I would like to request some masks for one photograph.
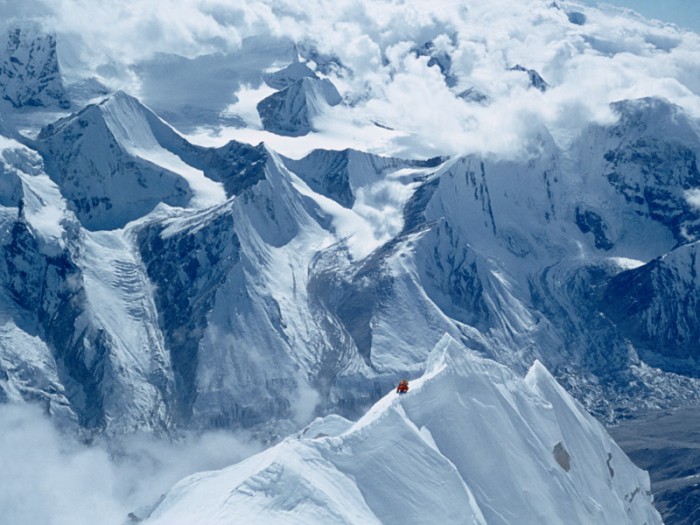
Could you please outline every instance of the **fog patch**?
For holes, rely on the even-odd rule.
[[[292,409],[295,423],[300,425],[304,425],[311,421],[315,416],[317,407],[320,402],[320,394],[314,389],[307,385],[300,384],[297,390],[297,397],[293,401]]]
[[[132,436],[116,439],[108,445],[102,442],[87,446],[58,431],[50,420],[36,406],[13,404],[0,406],[0,461],[3,471],[0,481],[0,506],[3,522],[17,524],[86,525],[124,525],[129,513],[154,503],[176,482],[194,472],[217,469],[233,464],[261,450],[262,446],[243,435],[220,432],[186,436],[175,442],[144,436]]]
[[[696,210],[700,210],[700,188],[695,189],[691,189],[684,192],[684,196],[686,201],[690,206]]]

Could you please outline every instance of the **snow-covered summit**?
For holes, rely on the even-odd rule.
[[[136,93],[169,122],[193,134],[188,139],[135,99],[120,92],[44,128],[35,141],[37,126],[56,120],[60,102],[30,109],[0,100],[11,141],[0,147],[0,400],[39,401],[58,419],[73,421],[90,435],[245,427],[277,440],[320,414],[340,414],[311,425],[301,439],[335,440],[376,430],[394,414],[401,435],[409,439],[410,422],[427,427],[439,452],[428,461],[443,465],[458,507],[488,518],[521,497],[489,506],[476,490],[489,484],[464,466],[437,423],[411,404],[443,405],[427,379],[407,396],[378,407],[362,428],[346,428],[402,376],[416,377],[443,333],[522,375],[536,357],[594,414],[611,420],[641,409],[700,402],[696,345],[699,336],[697,242],[700,232],[699,35],[609,8],[563,0],[495,0],[465,3],[379,0],[318,0],[316,10],[301,2],[181,3],[182,11],[165,11],[127,0],[96,8],[83,1],[79,18],[65,1],[43,21],[58,31],[61,66],[75,87],[74,105],[104,89],[88,79]],[[555,440],[533,439],[529,453],[573,475],[581,456],[563,430],[552,427]],[[451,376],[464,392],[476,366],[450,351],[433,355],[429,369],[441,385]],[[503,434],[521,456],[525,422],[541,429],[540,411],[526,409],[508,423],[520,432]],[[516,386],[513,401],[523,407],[548,397]],[[485,428],[476,436],[461,428],[486,453],[499,441]],[[485,375],[506,393],[521,380],[506,380],[497,365]],[[371,523],[383,510],[362,495],[360,512]],[[31,53],[20,45],[5,71],[9,78]],[[529,467],[506,454],[513,477],[522,485]],[[10,90],[36,92],[40,77],[26,76]],[[370,483],[358,475],[345,484],[363,495]],[[55,52],[48,42],[34,59],[51,65]],[[586,458],[598,465],[608,443],[603,439]],[[491,419],[469,396],[460,398],[472,413]],[[494,426],[511,412],[494,409]],[[484,396],[481,402],[497,408],[496,397]],[[335,468],[341,461],[323,448]],[[22,31],[16,40],[36,41]],[[482,433],[494,443],[478,444]]]
[[[336,88],[330,80],[314,78],[309,76],[303,76],[282,90],[269,96],[258,103],[257,107],[264,129],[281,135],[296,136],[304,135],[316,129],[313,122],[315,118],[323,114],[326,108],[340,104],[342,99]]]
[[[7,30],[5,47],[0,53],[0,93],[3,99],[10,102],[13,107],[56,107],[66,110],[70,105],[63,84],[56,51],[56,36],[44,33],[37,24],[24,23]]]
[[[37,145],[45,158],[49,175],[57,182],[66,198],[71,201],[77,216],[88,229],[113,229],[145,215],[161,202],[174,206],[205,207],[225,201],[225,192],[222,185],[206,177],[202,171],[184,162],[175,148],[185,149],[188,143],[181,138],[178,145],[176,133],[147,108],[135,99],[122,92],[117,92],[100,103],[91,105],[79,112],[44,128],[38,136]]]
[[[387,393],[354,425],[331,416],[314,422],[303,432],[237,465],[219,471],[192,475],[172,488],[144,522],[148,524],[227,523],[233,516],[243,522],[273,524],[373,524],[398,522],[412,524],[435,522],[450,524],[542,524],[585,523],[629,525],[662,523],[650,500],[648,475],[635,467],[604,430],[557,383],[540,363],[535,363],[524,380],[497,363],[477,357],[446,335],[431,353],[425,375],[412,382],[408,394]]]
[[[542,77],[538,72],[533,69],[527,68],[519,64],[518,64],[509,69],[510,71],[523,72],[527,73],[529,81],[529,86],[542,92],[545,92],[550,86]]]

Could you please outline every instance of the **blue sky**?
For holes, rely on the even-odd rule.
[[[648,18],[655,18],[664,21],[674,23],[682,27],[688,28],[700,33],[700,0],[605,0],[605,3],[631,8]]]

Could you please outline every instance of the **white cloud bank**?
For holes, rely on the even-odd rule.
[[[687,203],[693,208],[700,211],[700,189],[692,189],[686,191],[684,195]]]
[[[372,147],[371,138],[365,141],[368,150],[417,156],[474,152],[520,153],[534,131],[546,126],[558,141],[565,141],[589,122],[611,122],[610,101],[658,95],[684,107],[692,116],[700,117],[700,35],[646,19],[608,5],[599,9],[570,2],[545,0],[444,0],[436,3],[421,0],[264,0],[233,2],[222,0],[109,1],[105,0],[32,0],[20,4],[6,0],[0,6],[8,22],[33,16],[58,33],[63,44],[61,61],[70,76],[100,72],[113,87],[123,87],[139,95],[138,63],[167,52],[192,57],[213,53],[235,53],[245,36],[260,35],[310,43],[322,54],[335,57],[346,68],[330,75],[348,101],[356,101],[353,108],[334,108],[332,117],[341,124],[325,126],[330,136],[348,128],[348,123],[379,123],[396,131],[393,139]],[[432,41],[435,49],[451,55],[450,73],[455,84],[448,87],[437,65],[414,50]],[[545,94],[527,87],[527,74],[508,70],[517,64],[537,70],[551,87]],[[241,88],[242,114],[250,116],[256,101],[249,98],[258,86],[231,83],[230,103],[235,103],[234,90]],[[466,102],[456,96],[467,88],[475,88],[490,98],[486,106]],[[567,14],[576,10],[585,13],[584,25],[572,24]],[[248,119],[253,127],[260,125],[254,115]],[[227,103],[225,111],[237,108]],[[362,132],[355,142],[363,143]]]
[[[0,522],[17,525],[49,524],[54,525],[124,525],[129,513],[145,505],[151,505],[178,480],[194,472],[216,469],[232,464],[260,450],[261,446],[247,439],[224,433],[211,433],[190,438],[178,443],[171,443],[149,437],[133,437],[116,440],[109,448],[99,445],[82,445],[58,432],[38,408],[26,405],[1,405],[0,410],[0,463],[2,470],[0,477]]]

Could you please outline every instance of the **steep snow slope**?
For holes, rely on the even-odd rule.
[[[208,146],[192,144],[139,101],[120,92],[36,132],[38,122],[55,121],[66,104],[53,37],[12,32],[0,78],[4,95],[2,132],[20,142],[0,139],[0,401],[37,401],[63,423],[79,427],[86,435],[250,427],[275,441],[321,413],[357,417],[402,376],[423,374],[429,352],[445,333],[480,354],[523,374],[537,358],[596,416],[612,420],[642,409],[699,403],[697,249],[700,221],[698,36],[608,8],[597,9],[567,1],[403,2],[318,0],[318,9],[278,2],[184,3],[176,18],[145,5],[112,3],[99,12],[87,1],[76,18],[69,3],[47,10],[71,48],[58,50],[73,63],[74,92],[84,100],[103,89],[97,82],[127,87],[172,122],[206,137]],[[435,455],[462,507],[487,518],[501,511],[484,503],[456,457],[448,456],[459,476]],[[342,482],[356,496],[356,514],[369,522],[384,513],[358,475]],[[316,423],[307,433],[343,433],[348,423],[339,418]],[[26,2],[0,9],[5,15],[34,10]],[[547,445],[564,465],[570,447]],[[411,157],[440,155],[431,161],[396,160],[396,151]],[[266,128],[307,137],[282,136],[260,129],[259,103]],[[430,419],[414,407],[407,417],[416,423]],[[514,480],[530,468],[513,459]],[[413,436],[415,454],[425,459],[420,438]],[[130,34],[131,19],[149,23]],[[560,508],[546,497],[544,505],[556,516]],[[361,142],[373,154],[346,149]],[[330,143],[340,151],[308,150]],[[399,402],[408,415],[411,396]],[[224,141],[244,136],[251,144]],[[344,509],[338,499],[329,516]]]
[[[171,352],[184,415],[206,425],[263,424],[269,416],[300,421],[310,416],[317,402],[331,405],[339,401],[352,408],[356,396],[367,402],[372,394],[362,383],[375,374],[361,356],[356,343],[320,296],[324,286],[315,276],[330,263],[336,271],[344,271],[354,256],[364,256],[385,241],[386,232],[373,232],[366,217],[370,206],[355,212],[314,191],[286,167],[278,156],[267,150],[260,161],[261,178],[221,206],[200,212],[152,217],[134,225],[132,230],[152,282],[156,285],[154,294],[167,344]],[[403,163],[386,159],[385,174],[397,173],[396,186],[410,185],[417,173],[404,172]],[[353,182],[360,190],[385,180],[375,176],[367,180]],[[393,377],[397,372],[396,365],[380,371]],[[349,383],[339,387],[336,377],[344,375]],[[401,213],[400,204],[383,213]],[[322,253],[329,262],[321,264],[318,260]],[[357,161],[361,163],[362,155],[356,152]],[[329,400],[329,391],[338,390]],[[317,399],[317,388],[324,399]]]
[[[672,372],[682,370],[682,359],[692,358],[692,340],[698,325],[690,291],[683,306],[672,310],[658,303],[637,311],[635,321],[619,314],[628,308],[608,297],[656,265],[650,261],[672,249],[683,229],[690,231],[697,215],[686,195],[695,182],[692,158],[696,137],[691,121],[673,116],[677,110],[662,101],[642,101],[613,128],[592,128],[571,151],[562,152],[542,129],[529,158],[508,160],[468,156],[449,160],[407,161],[352,151],[316,151],[298,160],[285,159],[261,145],[254,147],[232,142],[216,149],[192,145],[133,98],[121,93],[45,129],[38,141],[51,177],[51,196],[32,201],[11,169],[2,188],[11,234],[4,243],[9,274],[18,271],[14,261],[25,260],[27,278],[12,281],[10,300],[37,317],[52,353],[61,357],[68,340],[71,348],[64,380],[74,413],[89,428],[135,428],[247,426],[290,428],[320,410],[356,415],[403,373],[420,374],[428,352],[445,332],[502,363],[524,372],[537,357],[598,414],[610,418],[637,405],[640,394],[650,407],[698,399],[694,380],[648,368],[643,359]],[[630,143],[655,140],[658,165],[671,165],[677,181],[656,181],[635,168],[636,157],[609,160]],[[667,301],[660,291],[685,290],[693,281],[692,249],[686,257],[667,258],[688,265],[688,271],[663,271],[664,285],[638,293]],[[63,266],[56,280],[39,284],[48,260],[38,246],[47,235]],[[51,318],[54,306],[31,300],[36,288],[71,300],[58,319]],[[643,204],[623,193],[643,183],[642,193],[673,195],[665,205]],[[658,138],[648,119],[657,113],[668,116],[667,133]],[[588,169],[574,172],[570,159],[589,148]],[[671,347],[681,360],[655,359],[658,343]],[[35,230],[15,220],[20,206],[32,211]],[[72,208],[88,231],[128,224],[124,229],[84,232],[66,208]],[[622,188],[607,174],[612,166],[628,179]],[[679,161],[671,144],[685,144],[688,159]],[[658,311],[666,311],[663,322],[641,330]],[[614,201],[612,210],[599,204]]]
[[[277,155],[267,149],[232,143],[218,149],[193,146],[131,97],[118,93],[106,101],[45,129],[38,139],[53,181],[44,176],[44,163],[35,155],[32,184],[23,190],[14,168],[8,171],[2,199],[8,210],[7,225],[14,233],[3,241],[12,301],[18,306],[13,318],[34,317],[58,367],[71,410],[80,424],[92,430],[126,431],[140,427],[149,430],[192,424],[199,426],[269,425],[274,434],[276,426],[310,418],[317,403],[330,406],[342,403],[350,413],[372,401],[376,389],[365,386],[381,359],[365,360],[343,323],[352,321],[353,314],[342,306],[342,323],[329,308],[332,302],[310,269],[329,271],[328,261],[338,258],[333,271],[346,271],[355,259],[365,257],[402,229],[402,205],[433,164],[375,157],[358,152],[344,152],[347,185],[353,196],[352,208],[343,207],[326,188],[328,178],[315,182],[309,161],[298,165],[304,179],[291,172]],[[221,205],[182,209],[164,206],[159,190],[170,191],[162,176],[197,191],[196,176],[220,192]],[[383,384],[391,383],[402,367],[415,367],[421,360],[408,352],[377,368]],[[85,231],[68,208],[73,208],[87,229],[100,229],[98,221],[137,218],[123,230]],[[44,181],[52,194],[35,199],[37,181]],[[34,226],[28,228],[16,215],[30,212]],[[58,265],[56,280],[45,280],[43,272]],[[125,190],[131,182],[140,187],[136,194]],[[57,304],[45,301],[55,294],[62,298]],[[204,206],[202,201],[192,200],[181,205]],[[435,343],[436,332],[431,329],[428,346]],[[99,196],[109,193],[104,207]],[[317,262],[323,251],[325,263]]]
[[[260,454],[222,471],[198,474],[181,481],[160,501],[145,522],[150,524],[227,523],[232,519],[253,523],[424,523],[428,522],[490,524],[539,523],[653,524],[662,522],[650,501],[648,476],[633,466],[604,430],[556,382],[541,364],[536,362],[524,380],[505,367],[477,357],[446,335],[431,353],[425,375],[414,382],[408,395],[388,394],[355,424],[341,425],[335,417],[313,423],[307,429]]]
[[[566,141],[536,118],[518,147],[501,154],[472,154],[413,162],[346,149],[283,157],[265,146],[230,142],[217,148],[193,145],[135,98],[119,92],[45,128],[36,141],[21,139],[44,156],[32,193],[12,170],[0,181],[8,303],[41,327],[24,335],[40,338],[59,359],[67,393],[79,419],[100,430],[122,409],[143,428],[297,424],[315,410],[357,415],[401,374],[421,372],[429,350],[445,332],[489,357],[524,372],[537,357],[599,415],[612,418],[639,405],[638,396],[651,406],[698,401],[696,380],[667,371],[696,375],[692,341],[698,336],[692,243],[698,228],[698,122],[678,106],[654,97],[613,104],[610,118],[597,118]],[[231,90],[244,85],[254,93],[265,79],[298,102],[312,91],[328,103],[320,76],[332,78],[346,91],[355,81],[338,57],[313,46],[275,37],[245,38],[231,55],[205,55],[189,59],[159,56],[135,66],[144,96],[182,110],[198,96],[219,93],[215,105],[236,97]],[[481,77],[467,78],[459,35],[442,27],[416,32],[416,42],[389,49],[381,65],[369,63],[389,79],[433,80],[450,91],[477,84],[495,100],[502,96]],[[553,69],[515,55],[494,65],[493,77],[516,82],[530,105],[559,95],[563,77]],[[584,37],[600,29],[595,18],[568,17],[559,5],[537,5],[533,16],[543,17],[547,31],[601,49]],[[336,114],[355,134],[376,93],[355,93]],[[525,70],[509,71],[517,63],[537,68],[551,85],[545,92],[527,88]],[[496,7],[473,6],[468,16],[493,20]],[[440,121],[450,112],[427,107],[414,107],[417,118],[432,111]],[[314,108],[281,104],[285,118]],[[480,110],[499,118],[499,106],[485,101]],[[159,403],[152,422],[143,414]],[[669,306],[670,292],[683,300]],[[402,128],[395,133],[415,145]],[[158,94],[164,82],[177,84]],[[202,84],[205,91],[187,91]]]
[[[63,194],[70,200],[77,215],[83,224],[90,229],[114,229],[149,212],[161,201],[177,206],[205,207],[225,200],[225,193],[221,185],[205,177],[203,173],[182,161],[176,154],[162,147],[155,135],[164,133],[160,128],[168,127],[137,101],[122,92],[118,92],[101,103],[89,106],[79,113],[61,120],[43,129],[38,138],[38,147],[46,159],[48,172],[61,187]]]
[[[678,113],[680,109],[660,100],[643,100],[615,106],[621,117],[615,126],[591,128],[567,151],[561,152],[544,133],[539,141],[539,151],[526,162],[499,161],[469,156],[449,163],[421,188],[409,206],[413,227],[421,231],[415,255],[420,285],[440,310],[463,325],[460,329],[473,345],[502,362],[520,367],[538,356],[564,380],[592,373],[607,378],[605,388],[622,388],[613,395],[632,400],[639,392],[624,385],[643,385],[649,403],[663,402],[672,389],[683,403],[697,398],[693,382],[660,373],[654,380],[655,371],[638,369],[639,354],[670,353],[662,348],[684,348],[686,338],[692,339],[696,316],[692,299],[671,310],[660,324],[644,318],[657,327],[644,331],[637,321],[632,329],[618,307],[616,314],[609,305],[631,294],[623,275],[631,266],[642,266],[665,254],[680,242],[688,243],[699,214],[686,195],[698,184],[695,156],[699,145],[696,122]],[[667,272],[664,289],[691,290],[693,260],[686,260],[688,269]],[[651,362],[667,371],[679,372],[683,365],[659,358]],[[649,311],[669,310],[663,303],[667,296],[656,301]],[[654,332],[641,343],[635,334]],[[620,284],[605,291],[609,279]],[[590,393],[590,382],[579,385]],[[634,291],[635,300],[647,301]],[[607,411],[602,403],[595,410]],[[647,270],[629,270],[636,275]]]
[[[63,424],[77,423],[87,429],[104,429],[107,423],[117,432],[130,432],[140,428],[161,429],[167,426],[167,407],[172,379],[168,379],[168,356],[164,353],[145,275],[119,233],[90,234],[83,231],[63,199],[57,186],[45,173],[40,155],[13,141],[2,138],[3,173],[20,181],[19,195],[5,193],[2,200],[10,206],[3,209],[3,244],[0,272],[6,285],[0,295],[3,306],[2,368],[3,398],[17,401],[22,399],[40,402]]]
[[[697,120],[689,118],[681,108],[661,99],[639,99],[613,104],[612,108],[620,118],[613,126],[592,126],[585,130],[572,149],[574,160],[582,177],[583,188],[596,187],[596,192],[582,192],[576,210],[576,221],[581,231],[594,234],[596,247],[614,253],[616,248],[623,248],[628,257],[646,261],[667,251],[675,245],[692,241],[698,234],[700,217],[697,207],[692,206],[687,197],[688,190],[700,187],[700,175],[697,158],[700,153],[700,134]],[[654,251],[641,252],[633,253],[643,249]]]

